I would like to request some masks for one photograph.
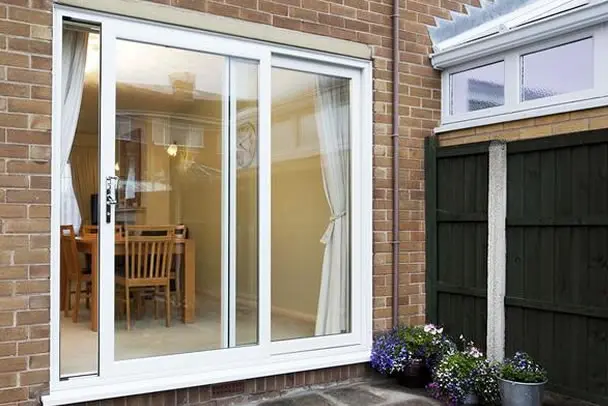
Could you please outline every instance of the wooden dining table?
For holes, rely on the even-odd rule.
[[[183,315],[182,319],[184,323],[190,323],[194,321],[195,315],[195,245],[193,239],[183,238],[176,238],[175,255],[183,257],[183,293],[182,297]],[[76,237],[77,250],[81,253],[91,255],[91,279],[92,281],[90,307],[91,307],[91,330],[98,331],[98,266],[98,243],[97,234],[88,234],[88,235]],[[125,241],[124,237],[116,235],[115,237],[115,256],[125,255]]]

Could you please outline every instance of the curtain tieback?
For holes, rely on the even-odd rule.
[[[329,223],[323,235],[320,240],[322,244],[327,244],[333,234],[333,231],[335,226],[335,222],[339,219],[346,216],[346,211],[343,211],[339,213],[331,216],[329,220]]]

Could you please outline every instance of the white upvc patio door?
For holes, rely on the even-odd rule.
[[[61,80],[70,80],[63,54],[62,32],[69,26],[81,25],[81,32],[94,33],[87,50],[98,67],[87,59],[80,122],[97,114],[93,123],[78,130],[72,145],[83,147],[83,136],[94,140],[95,174],[94,191],[98,205],[98,234],[93,239],[98,256],[94,286],[97,321],[86,310],[78,324],[60,313],[61,274],[58,232],[52,236],[51,404],[63,404],[324,368],[368,361],[372,330],[372,62],[270,44],[56,5],[54,15],[53,157],[63,152]],[[128,273],[125,229],[134,225],[156,228],[149,236],[159,238],[158,228],[187,229],[175,245],[169,285],[129,291],[124,282]],[[53,231],[61,224],[57,209],[63,202],[58,190],[61,160],[53,159]],[[86,363],[80,362],[81,340],[89,338]],[[138,255],[143,262],[150,262],[155,255]]]
[[[100,213],[99,236],[100,240],[99,291],[100,376],[112,380],[124,379],[139,380],[144,376],[155,376],[169,370],[200,372],[211,371],[219,364],[238,364],[239,360],[261,358],[268,350],[266,343],[270,342],[269,280],[269,209],[269,149],[270,97],[268,87],[262,84],[270,81],[270,51],[266,48],[163,26],[117,19],[101,21],[101,113],[99,209]],[[194,76],[195,93],[199,82],[211,77],[204,85],[218,90],[222,96],[218,101],[213,94],[188,96],[205,98],[219,121],[213,124],[218,131],[216,138],[222,141],[215,145],[206,145],[212,135],[204,132],[205,150],[213,148],[218,159],[208,159],[218,165],[202,164],[196,158],[180,155],[178,165],[191,165],[187,170],[196,171],[198,186],[209,183],[221,196],[212,198],[221,204],[216,210],[220,220],[221,248],[219,252],[221,275],[219,292],[220,312],[220,345],[204,348],[204,344],[183,350],[176,343],[176,348],[140,356],[134,349],[132,354],[121,354],[117,345],[126,333],[120,326],[121,320],[116,318],[118,302],[116,258],[121,256],[115,225],[119,225],[117,205],[107,204],[110,215],[106,215],[106,202],[112,202],[148,192],[145,187],[162,188],[162,178],[147,186],[130,178],[117,180],[122,184],[115,188],[120,159],[119,152],[124,135],[117,124],[117,117],[130,117],[132,124],[146,114],[153,116],[153,125],[172,126],[174,120],[186,120],[178,109],[173,116],[164,114],[173,107],[165,107],[162,115],[155,106],[129,106],[133,101],[125,99],[127,85],[144,88],[152,87],[141,76],[147,61],[133,57],[128,68],[120,57],[137,54],[142,48],[152,57],[175,56],[173,61],[157,60],[157,64],[166,63],[179,74],[180,63],[188,63],[182,70]],[[237,279],[237,223],[240,219],[237,213],[237,169],[241,170],[237,154],[240,147],[238,139],[241,116],[248,116],[247,121],[255,123],[256,144],[249,153],[255,155],[255,162],[251,163],[256,191],[248,203],[254,207],[252,217],[256,224],[244,224],[257,230],[255,248],[256,271],[253,277],[255,309],[253,333],[250,328],[246,334],[238,334],[236,290],[241,281]],[[179,155],[184,148],[180,141],[165,139],[161,147],[149,138],[128,140],[148,149],[150,161],[158,150],[162,154],[175,142]],[[181,205],[193,206],[194,192],[182,184]],[[165,169],[148,162],[141,171]],[[145,74],[154,75],[153,64],[148,62]],[[175,319],[172,324],[177,332],[183,320]],[[174,93],[178,95],[180,82],[172,82]],[[204,277],[197,261],[196,278]],[[155,139],[159,133],[154,127],[149,133]],[[202,294],[197,284],[195,297]],[[120,82],[127,76],[131,83]],[[176,336],[167,342],[179,342]],[[237,335],[248,335],[239,341]],[[220,83],[214,83],[214,74]],[[197,307],[196,312],[205,312]],[[120,72],[130,69],[134,72]]]

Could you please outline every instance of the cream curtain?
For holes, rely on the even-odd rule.
[[[82,216],[82,220],[83,224],[91,224],[91,216],[90,201],[91,195],[98,192],[99,179],[98,168],[98,149],[95,147],[75,146],[72,150],[70,160],[71,165],[74,169],[72,173],[72,183],[79,210]]]
[[[322,171],[325,193],[331,212],[331,217],[321,241],[325,246],[322,269],[322,276],[317,315],[315,335],[325,335],[346,332],[349,328],[350,303],[349,274],[349,218],[348,214],[349,198],[349,105],[348,80],[344,79],[319,76],[317,80],[315,103],[317,130],[320,144]]]
[[[61,129],[61,150],[62,184],[61,197],[62,201],[61,224],[72,224],[77,231],[80,227],[82,210],[79,209],[70,176],[79,170],[70,164],[70,157],[79,115],[84,83],[88,34],[80,31],[65,30],[63,34],[62,51],[62,106]]]

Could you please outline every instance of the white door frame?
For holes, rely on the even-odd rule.
[[[64,17],[101,25],[101,99],[100,108],[101,158],[99,199],[102,219],[105,214],[105,176],[114,176],[115,134],[115,56],[116,38],[259,61],[258,76],[258,261],[259,345],[123,361],[114,360],[114,234],[113,223],[100,222],[100,241],[99,286],[99,330],[99,376],[85,376],[59,380],[60,334],[59,301],[59,240],[58,236],[60,196],[57,192],[52,195],[51,280],[51,394],[45,398],[45,404],[57,404],[162,390],[363,362],[369,359],[372,329],[372,71],[371,62],[238,39],[212,34],[55,5],[53,53],[53,132],[61,132],[61,79],[62,27]],[[271,343],[270,252],[271,209],[270,205],[271,143],[270,138],[271,66],[351,78],[351,125],[354,131],[351,140],[351,290],[351,333]],[[53,159],[52,191],[59,190],[60,160]],[[60,156],[60,137],[53,136],[52,146],[53,156]]]

